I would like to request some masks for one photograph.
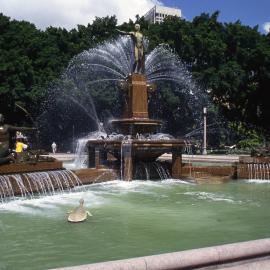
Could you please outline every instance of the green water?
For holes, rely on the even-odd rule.
[[[118,181],[88,186],[86,191],[52,196],[31,200],[21,200],[0,204],[0,231],[1,235],[0,254],[0,269],[44,269],[82,264],[169,252],[261,238],[270,237],[270,182],[262,184],[243,182],[236,182],[220,185],[192,185],[168,180],[163,182],[148,182],[136,181],[128,183]],[[85,198],[85,203],[93,216],[83,223],[77,224],[71,224],[66,221],[66,212],[76,206],[81,197]]]

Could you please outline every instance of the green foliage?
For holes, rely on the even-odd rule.
[[[255,137],[248,138],[241,140],[237,143],[237,147],[241,149],[241,148],[245,149],[246,148],[250,149],[255,148],[257,148],[262,145],[262,143],[258,137],[257,136],[253,136]]]
[[[240,123],[245,127],[253,126],[257,130],[270,134],[270,113],[268,101],[270,80],[270,36],[259,33],[257,27],[244,26],[238,21],[234,23],[222,23],[218,21],[219,11],[210,15],[204,13],[194,18],[191,22],[173,17],[166,18],[163,24],[148,24],[144,19],[137,16],[135,21],[140,23],[143,31],[150,41],[149,50],[161,43],[168,43],[187,65],[194,77],[201,86],[206,89],[217,107],[230,121]],[[93,23],[86,26],[80,25],[75,29],[69,31],[61,28],[50,27],[43,31],[37,29],[33,24],[23,21],[15,21],[0,13],[0,109],[11,122],[21,122],[25,120],[25,115],[16,111],[15,102],[29,110],[32,115],[38,115],[41,102],[46,98],[46,90],[49,84],[59,77],[73,56],[106,40],[116,37],[116,29],[117,21],[115,17],[96,18]],[[170,87],[164,85],[159,94],[163,101],[159,108],[159,117],[165,120],[169,132],[179,133],[185,123],[181,122],[184,115],[188,115],[187,109],[181,95],[176,95],[170,91]],[[115,100],[119,98],[109,86],[101,90],[92,91],[98,113],[103,113],[108,106],[113,106]],[[134,22],[130,21],[122,24],[119,28],[128,31],[132,30]]]
[[[231,123],[231,128],[235,130],[240,135],[240,139],[237,143],[237,148],[241,148],[244,149],[246,148],[251,149],[259,147],[263,145],[264,141],[264,137],[259,132],[254,129],[250,129],[245,127],[243,124],[239,123]]]
[[[79,25],[77,29],[68,30],[60,28],[50,27],[43,31],[39,30],[32,24],[24,21],[20,22],[9,18],[0,13],[0,107],[1,113],[5,114],[8,121],[15,123],[23,122],[26,116],[16,111],[15,103],[18,103],[29,111],[33,115],[38,115],[40,111],[40,105],[46,97],[46,90],[49,84],[59,77],[68,64],[72,57],[86,49],[99,43],[113,36],[115,27],[117,22],[115,17],[97,18],[92,25],[83,26]]]

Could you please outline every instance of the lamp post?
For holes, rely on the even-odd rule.
[[[206,119],[207,115],[207,109],[205,106],[203,109],[204,125],[204,131],[203,146],[203,155],[207,155],[207,117]]]

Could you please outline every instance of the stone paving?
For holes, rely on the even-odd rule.
[[[200,162],[219,163],[232,163],[239,162],[239,156],[237,155],[188,155],[182,154],[183,161],[188,162],[190,161],[195,162]],[[53,157],[59,160],[60,161],[71,161],[75,159],[75,154],[69,153],[58,153],[54,154],[50,153],[49,156]],[[165,154],[160,157],[161,160],[171,160],[171,154]]]

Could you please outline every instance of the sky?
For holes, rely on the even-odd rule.
[[[223,22],[234,22],[239,19],[243,24],[253,26],[259,25],[261,31],[265,33],[269,31],[270,25],[270,0],[163,0],[163,5],[168,5],[174,7],[179,7],[182,11],[184,17],[188,20],[192,20],[193,17],[198,15],[203,12],[212,13],[217,10],[220,10],[220,15],[219,19]]]
[[[270,25],[270,0],[0,0],[0,12],[13,19],[31,21],[39,28],[44,29],[49,26],[64,27],[68,29],[74,28],[77,24],[81,24],[85,25],[90,22],[96,17],[103,17],[107,15],[116,15],[119,23],[130,20],[128,18],[134,19],[136,14],[143,15],[152,7],[156,4],[180,8],[185,19],[192,20],[194,16],[200,15],[203,12],[212,13],[217,10],[221,12],[219,17],[222,22],[234,22],[239,19],[244,24],[252,26],[259,25],[260,31],[265,33],[269,31]]]

